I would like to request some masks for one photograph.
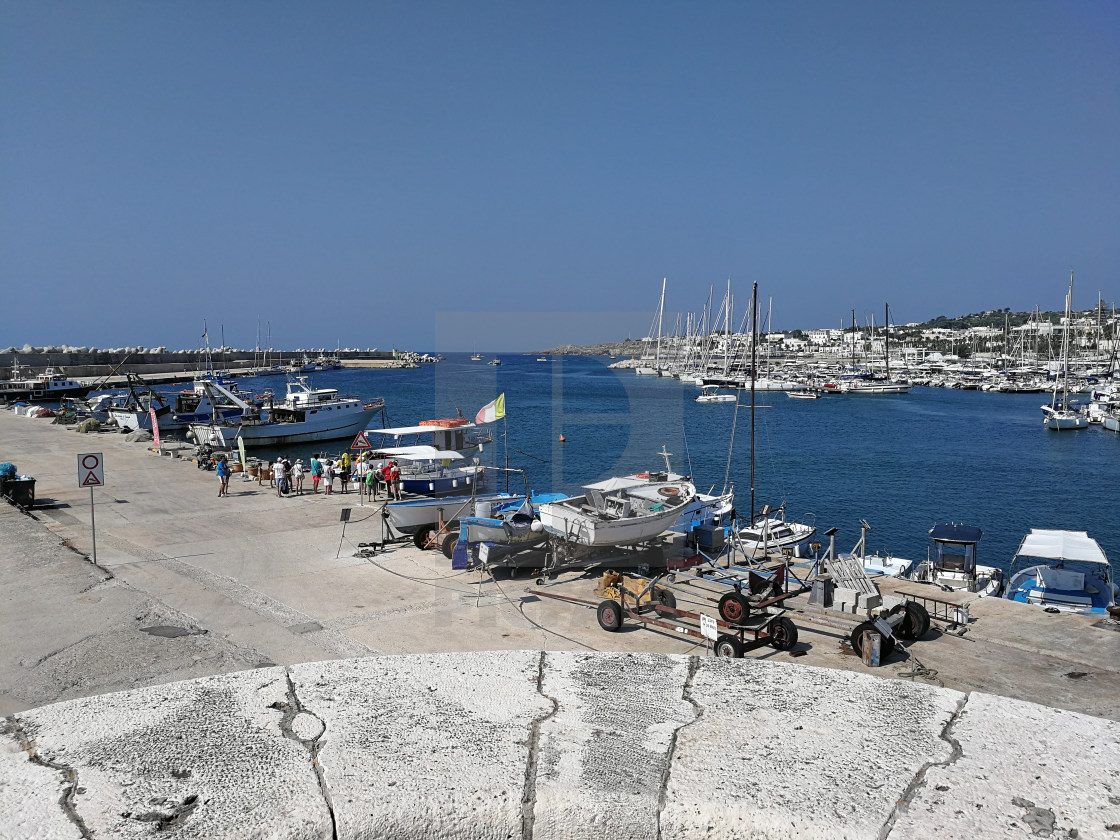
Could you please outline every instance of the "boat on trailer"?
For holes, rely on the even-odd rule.
[[[1098,543],[1082,531],[1033,529],[1023,539],[1009,570],[1005,598],[1022,603],[1042,606],[1053,610],[1083,613],[1103,613],[1116,606],[1118,594],[1108,559]]]
[[[1001,593],[1004,582],[1003,569],[977,564],[977,546],[983,535],[981,528],[954,523],[934,525],[928,533],[934,545],[931,552],[927,552],[927,558],[914,568],[909,577],[916,582],[935,585],[947,590],[965,591],[976,594],[980,597],[997,596]]]

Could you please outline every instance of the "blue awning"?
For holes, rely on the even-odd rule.
[[[966,543],[978,543],[982,537],[982,530],[978,527],[954,524],[942,524],[933,526],[929,533],[933,540]]]

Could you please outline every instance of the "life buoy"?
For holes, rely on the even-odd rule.
[[[678,496],[680,493],[680,488],[669,486],[659,488],[658,493],[663,496],[669,497]]]
[[[650,478],[649,477],[649,473],[647,472],[636,473],[636,478],[646,479]]]

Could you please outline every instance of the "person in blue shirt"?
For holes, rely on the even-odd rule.
[[[219,458],[216,469],[220,484],[218,497],[223,497],[228,496],[228,487],[230,475],[230,468],[225,458]]]

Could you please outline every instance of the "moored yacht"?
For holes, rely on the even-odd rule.
[[[1110,564],[1100,545],[1085,532],[1057,530],[1032,529],[1022,542],[1011,565],[1005,598],[1022,603],[1038,605],[1060,611],[1088,613],[1102,613],[1117,603],[1117,587],[1112,578]]]

